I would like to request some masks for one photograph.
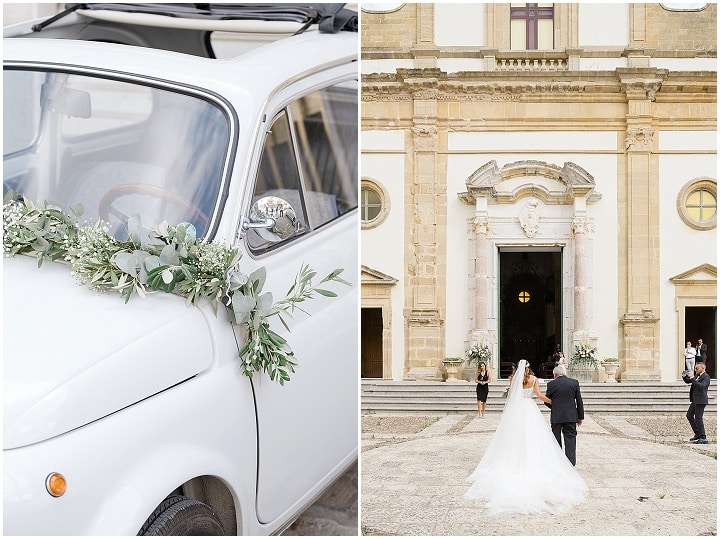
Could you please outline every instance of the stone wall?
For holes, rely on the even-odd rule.
[[[360,36],[363,49],[383,48],[402,49],[410,49],[417,40],[416,4],[405,4],[401,9],[386,13],[370,13],[362,11],[361,15]],[[382,28],[381,32],[376,31],[378,27]]]
[[[657,3],[640,4],[644,12],[646,29],[645,36],[645,45],[664,51],[689,51],[708,50],[717,51],[717,3],[709,3],[706,8],[700,11],[669,11]]]

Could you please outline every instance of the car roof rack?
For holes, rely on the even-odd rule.
[[[276,22],[294,22],[303,24],[295,33],[300,34],[314,24],[318,24],[318,31],[325,33],[337,33],[341,31],[358,32],[358,17],[357,12],[344,8],[345,3],[321,3],[305,4],[283,3],[245,4],[223,3],[169,3],[147,4],[111,3],[67,3],[63,11],[32,27],[33,32],[38,32],[69,14],[79,10],[133,13],[189,19],[208,20],[246,20]]]

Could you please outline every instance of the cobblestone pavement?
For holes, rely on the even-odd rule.
[[[347,471],[308,509],[281,535],[287,536],[358,536],[358,468],[357,462]]]
[[[587,415],[578,432],[577,469],[590,488],[587,501],[565,515],[501,515],[488,518],[482,502],[462,499],[467,486],[465,479],[477,465],[499,421],[499,411],[480,419],[474,414],[427,415],[411,414],[366,414],[362,416],[361,491],[361,531],[363,535],[403,535],[426,536],[501,535],[541,536],[630,535],[663,536],[717,535],[717,416],[705,417],[709,445],[694,445],[686,442],[693,434],[684,415],[657,416]]]

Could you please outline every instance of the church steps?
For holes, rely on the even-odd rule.
[[[436,412],[443,413],[476,411],[475,384],[464,382],[432,382],[376,380],[364,379],[361,383],[361,408],[363,412]],[[633,413],[676,414],[686,412],[689,402],[689,386],[679,383],[584,383],[581,387],[586,413]],[[491,384],[486,409],[492,412],[501,411],[506,400],[501,396],[508,383],[502,381]],[[706,407],[707,412],[716,413],[717,389],[714,380],[710,388],[710,404]],[[541,392],[547,384],[541,382]]]

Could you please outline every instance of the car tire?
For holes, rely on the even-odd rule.
[[[153,512],[148,518],[137,535],[147,536],[194,535],[216,536],[225,534],[222,524],[211,507],[199,501],[182,496],[172,496],[165,499]]]

